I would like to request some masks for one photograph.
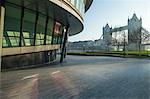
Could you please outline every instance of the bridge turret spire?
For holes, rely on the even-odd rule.
[[[105,27],[109,27],[109,26],[108,22]]]
[[[132,19],[139,20],[134,12]]]

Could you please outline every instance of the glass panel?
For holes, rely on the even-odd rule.
[[[46,16],[44,16],[40,14],[39,17],[39,18],[37,26],[37,33],[43,34],[42,33],[44,34],[45,30],[45,26]]]
[[[47,39],[50,40],[52,40],[52,36],[48,36],[47,34]]]
[[[8,6],[6,2],[6,10],[5,23],[5,30],[9,31],[9,30],[13,31],[11,30],[18,31],[20,30],[20,24],[21,12],[21,8],[14,6],[10,5]]]
[[[6,41],[5,37],[3,37],[3,47],[8,47],[8,43]]]
[[[80,2],[78,1],[80,0],[76,0],[76,7],[79,11],[79,3],[82,3],[81,2],[81,0],[80,1]]]
[[[51,40],[46,40],[46,44],[51,44]]]
[[[46,44],[51,44],[52,38],[52,36],[47,35],[46,40]]]
[[[21,7],[16,6],[12,4],[5,3],[6,12],[5,13],[5,20],[3,37],[4,37],[3,42],[3,44],[4,42],[3,47],[14,47],[19,46],[19,41],[20,31],[20,27],[21,11]]]
[[[33,37],[34,33],[34,27],[35,23],[36,13],[32,11],[25,9],[23,21],[23,30],[25,34],[26,32],[25,31],[29,32],[29,38],[33,38],[34,36]]]
[[[49,19],[47,29],[48,32],[49,30],[50,34],[52,34],[53,30],[54,21],[50,18]]]
[[[36,33],[36,39],[40,39],[40,34],[38,33]]]
[[[19,37],[20,36],[20,32],[14,32],[14,35]]]
[[[31,38],[29,36],[29,32],[23,32],[23,37],[26,38]]]
[[[53,29],[54,25],[53,27],[54,23],[54,22],[50,17],[49,19],[47,29],[46,40],[46,44],[51,44],[52,38]]]
[[[36,45],[40,45],[41,44],[40,40],[36,40]]]
[[[12,47],[13,46],[19,46],[19,37],[9,37],[9,39]]]
[[[44,34],[41,34],[37,33],[36,35],[36,39],[44,39]]]
[[[13,31],[9,31],[7,32],[8,36],[15,36]]]
[[[40,34],[40,38],[43,39],[44,39],[44,34]]]
[[[44,43],[44,40],[41,40],[41,45],[45,44]]]
[[[32,44],[33,40],[34,39],[24,39],[25,43],[25,46],[30,46]]]
[[[53,40],[53,44],[57,44],[57,41],[58,37],[54,37]]]
[[[75,0],[71,0],[71,2],[74,6],[75,4]]]
[[[85,7],[84,0],[68,0],[72,2],[70,3],[79,11],[82,16],[84,15]]]
[[[24,33],[23,31],[24,46],[29,46],[33,45],[34,31],[35,22],[36,14],[35,12],[25,9],[23,23],[23,29]]]
[[[45,32],[44,34],[45,30],[46,18],[46,16],[39,14],[39,20],[38,18],[37,28],[36,41],[36,45],[43,45],[44,43],[44,36]]]
[[[44,44],[44,40],[36,40],[36,45],[43,45]]]

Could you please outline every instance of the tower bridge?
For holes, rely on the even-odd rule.
[[[137,14],[133,14],[133,17],[130,19],[128,19],[128,24],[125,26],[117,27],[113,28],[108,25],[108,22],[104,28],[103,26],[103,40],[106,45],[112,45],[113,39],[113,33],[122,33],[120,32],[126,33],[127,37],[127,42],[129,51],[130,50],[137,50],[138,48],[138,43],[142,44],[143,41],[145,45],[146,44],[150,44],[150,32],[144,28],[142,26],[142,18],[138,19],[136,15]],[[142,37],[143,36],[145,37]]]
[[[128,26],[121,26],[123,27],[119,27],[112,29],[111,28],[111,33],[119,31],[127,30],[128,28]]]

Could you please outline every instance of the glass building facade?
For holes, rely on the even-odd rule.
[[[52,62],[56,60],[58,49],[61,54],[61,56],[60,60],[63,60],[63,58],[66,52],[65,52],[67,40],[69,35],[74,35],[82,31],[83,27],[83,16],[85,12],[87,9],[85,4],[86,0],[57,0],[53,1],[47,0],[1,0],[0,2],[4,8],[0,10],[3,12],[3,16],[0,16],[0,24],[1,24],[3,20],[3,24],[0,27],[2,33],[1,34],[1,41],[2,41],[1,45],[2,69],[5,68],[11,68],[15,67],[28,66],[42,64]],[[64,7],[64,4],[66,8],[61,8]]]
[[[6,2],[5,5],[6,9],[5,20],[3,38],[3,46],[4,48],[9,47],[15,47],[30,46],[43,45],[47,45],[60,44],[60,43],[62,39],[62,32],[63,24],[60,23],[56,21],[50,17],[43,14],[39,12],[32,11],[31,9],[23,8],[21,6]],[[57,31],[55,31],[56,29],[57,27]]]
[[[79,12],[82,16],[84,16],[85,8],[85,0],[68,0]]]

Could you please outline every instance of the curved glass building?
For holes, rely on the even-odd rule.
[[[61,57],[60,62],[62,62],[65,55],[66,44],[68,36],[74,35],[81,32],[83,29],[83,20],[85,12],[87,11],[92,3],[93,0],[1,0],[0,3],[1,3],[0,14],[0,36],[1,44],[0,42],[1,50],[0,49],[1,57],[1,64],[2,68],[10,68],[15,67],[30,66],[52,62],[56,59],[56,55],[58,49],[61,53]]]

